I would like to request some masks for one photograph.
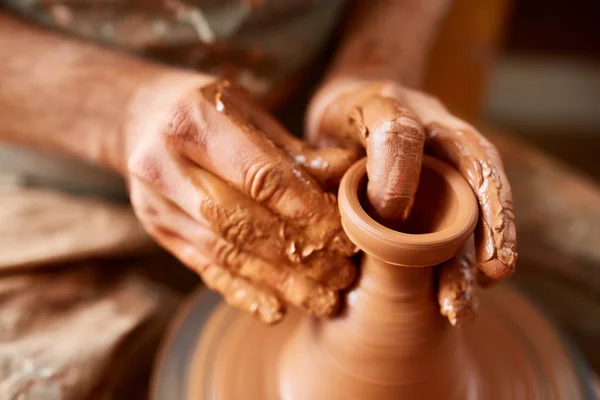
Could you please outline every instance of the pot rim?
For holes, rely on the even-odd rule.
[[[432,266],[448,260],[455,255],[474,230],[478,219],[478,204],[471,188],[461,175],[449,165],[429,156],[424,156],[422,168],[430,170],[442,178],[453,191],[458,208],[455,217],[441,229],[434,232],[419,234],[405,233],[391,229],[374,220],[365,210],[359,201],[359,191],[366,177],[366,158],[359,160],[348,170],[342,179],[338,194],[339,208],[343,227],[350,240],[366,253],[393,265],[412,266]]]

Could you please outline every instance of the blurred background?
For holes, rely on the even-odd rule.
[[[600,146],[600,45],[600,2],[593,0],[557,1],[525,0],[514,2],[507,19],[507,26],[499,59],[492,71],[487,95],[483,104],[486,119],[495,124],[518,132],[520,136],[586,172],[597,180],[600,176],[600,163],[598,157]]]
[[[600,371],[600,25],[600,2],[596,0],[549,1],[545,0],[464,0],[455,2],[433,53],[426,89],[441,98],[453,112],[477,125],[500,149],[513,191],[518,234],[519,260],[514,280],[541,301],[542,305],[557,319],[577,344],[596,372]]]
[[[518,234],[519,259],[515,276],[511,279],[529,293],[559,322],[598,375],[600,368],[600,0],[455,0],[432,53],[424,89],[441,99],[453,113],[477,126],[500,150],[513,192]],[[81,330],[88,336],[89,322],[78,314],[79,304],[113,304],[127,303],[132,323],[121,326],[118,319],[102,317],[101,344],[79,343],[85,350],[97,346],[99,350],[91,356],[97,368],[120,364],[102,384],[112,391],[128,383],[129,375],[121,372],[133,364],[146,366],[130,369],[140,379],[140,394],[146,391],[147,377],[156,344],[182,298],[198,282],[191,272],[176,266],[170,258],[152,257],[152,263],[127,260],[109,263],[104,260],[69,264],[73,258],[136,252],[141,248],[155,250],[130,211],[123,206],[101,204],[24,188],[21,195],[3,199],[15,207],[0,206],[0,232],[11,238],[0,249],[0,267],[51,260],[70,266],[54,282],[48,272],[25,278],[3,279],[0,291],[14,292],[13,287],[36,288],[36,296],[27,297],[29,292],[22,289],[27,308],[17,301],[7,303],[25,315],[38,313],[41,304],[57,315],[57,338]],[[56,156],[28,155],[29,151],[6,148],[0,150],[0,173],[11,165],[30,177],[25,183],[35,187],[38,178],[71,193],[86,194],[77,184],[85,182],[90,193],[102,192],[121,202],[128,201],[121,178],[73,160],[56,162]],[[299,133],[311,86],[302,84],[304,90],[276,112],[293,132]],[[9,342],[3,351],[18,360],[25,353]],[[21,210],[36,223],[24,227],[15,210]],[[23,260],[20,250],[25,242],[33,251],[32,259]],[[0,183],[18,186],[13,175],[0,176]],[[90,355],[74,346],[70,356],[78,363],[80,354]],[[321,76],[326,60],[314,67]],[[19,321],[6,311],[4,321]],[[94,289],[81,292],[81,285]],[[144,353],[147,359],[138,359],[138,353]],[[45,330],[39,335],[52,338]],[[73,308],[66,307],[73,297]]]

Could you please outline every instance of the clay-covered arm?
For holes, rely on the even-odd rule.
[[[453,260],[442,270],[440,301],[447,299],[463,310],[455,315],[470,315],[463,306],[475,303],[467,299],[474,281],[469,262],[475,260],[480,270],[493,279],[504,279],[513,273],[517,256],[511,191],[496,149],[472,126],[456,118],[436,99],[418,90],[425,70],[429,52],[439,25],[450,2],[445,0],[406,0],[402,1],[360,1],[348,25],[348,33],[332,69],[311,103],[307,115],[307,138],[316,147],[339,147],[348,150],[347,160],[359,158],[366,150],[369,180],[367,191],[371,215],[388,226],[396,227],[410,212],[418,184],[423,152],[428,152],[454,165],[469,182],[480,203],[480,222],[476,237],[476,257],[467,256]],[[330,160],[329,164],[340,165],[339,160]],[[455,297],[449,300],[448,293],[455,293]]]
[[[303,146],[241,90],[214,76],[153,65],[130,57],[29,26],[3,14],[0,18],[0,140],[72,154],[113,168],[121,173],[128,182],[132,205],[141,224],[154,239],[202,277],[206,285],[223,294],[227,301],[272,323],[282,319],[287,304],[293,304],[319,316],[331,316],[337,309],[340,291],[352,283],[355,275],[354,267],[348,258],[355,250],[343,232],[336,203],[293,158]]]
[[[122,124],[126,117],[128,103],[141,83],[150,79],[157,71],[156,67],[125,55],[109,51],[87,43],[68,39],[58,34],[28,25],[5,13],[0,12],[0,112],[0,140],[45,149],[69,153],[122,171]]]

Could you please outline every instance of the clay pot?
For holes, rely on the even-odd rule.
[[[348,171],[341,184],[339,195],[340,211],[345,232],[363,252],[358,284],[347,293],[346,307],[340,316],[331,320],[317,320],[292,309],[283,323],[273,327],[266,326],[247,314],[223,304],[210,313],[216,297],[207,292],[194,299],[164,349],[154,386],[154,399],[276,400],[467,399],[577,399],[592,398],[589,384],[575,358],[555,329],[530,302],[512,289],[501,285],[482,294],[480,311],[474,323],[464,328],[454,328],[440,315],[435,293],[435,266],[453,256],[472,233],[477,219],[477,203],[466,182],[451,167],[426,156],[412,216],[397,232],[386,228],[369,217],[361,203],[366,183],[365,161],[359,162]]]
[[[349,237],[363,252],[358,285],[348,295],[347,308],[341,316],[331,321],[305,319],[298,331],[284,348],[281,367],[281,392],[284,399],[462,399],[466,398],[469,368],[458,343],[455,330],[441,316],[435,298],[434,266],[454,256],[474,230],[478,214],[477,203],[471,189],[458,173],[439,161],[426,157],[423,162],[422,176],[411,218],[397,231],[389,229],[372,219],[365,211],[360,198],[366,187],[366,160],[356,163],[345,175],[341,183],[338,198],[343,227]]]
[[[433,266],[449,259],[455,254],[474,230],[478,215],[478,205],[471,189],[465,180],[451,167],[434,158],[425,156],[418,189],[410,217],[398,230],[392,230],[378,223],[368,215],[363,206],[367,180],[366,169],[366,159],[359,160],[345,174],[340,185],[338,201],[343,227],[347,235],[363,252],[388,264],[411,267]]]

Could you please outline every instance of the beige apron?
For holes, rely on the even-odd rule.
[[[157,248],[141,229],[133,214],[128,208],[103,201],[69,195],[49,189],[27,187],[22,176],[0,172],[0,399],[88,399],[93,393],[100,398],[121,398],[139,383],[140,390],[144,390],[143,380],[147,373],[156,344],[165,325],[181,297],[176,291],[148,277],[148,272],[152,267],[147,254],[156,252]],[[178,268],[177,264],[170,258],[162,268]]]

